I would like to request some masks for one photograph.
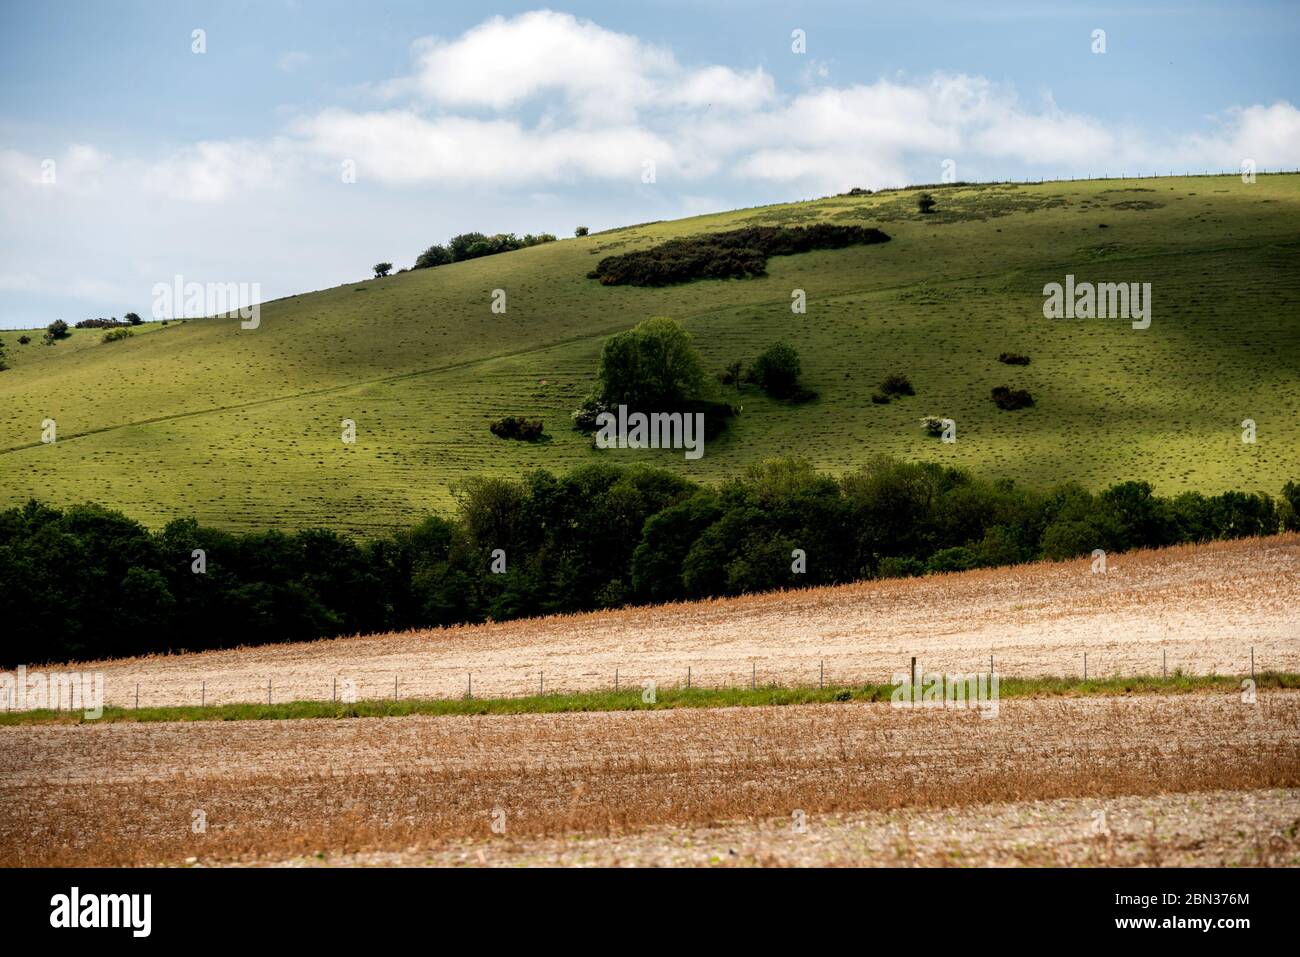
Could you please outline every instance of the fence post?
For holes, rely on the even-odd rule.
[[[332,689],[332,702],[337,703],[337,676],[334,676],[333,680]]]
[[[691,686],[691,668],[692,667],[688,666],[687,685],[687,689],[690,690]]]
[[[820,664],[819,673],[819,690],[824,688],[824,660],[822,660]]]
[[[395,672],[394,681],[394,691],[393,695],[395,700],[397,699],[398,695],[398,676]]]
[[[1255,673],[1254,650],[1252,645],[1250,650],[1251,670],[1251,677],[1252,683],[1255,679]]]
[[[539,669],[539,694],[544,694],[544,675],[543,671]]]
[[[911,656],[910,675],[910,681],[909,692],[914,694],[914,690],[916,682],[916,656]]]
[[[201,687],[201,706],[205,706],[206,702],[206,683],[207,682],[203,681]]]

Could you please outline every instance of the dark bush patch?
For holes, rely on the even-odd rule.
[[[508,416],[490,423],[490,431],[495,435],[502,438],[529,441],[535,441],[542,437],[543,429],[543,422],[539,419],[528,420],[521,416]]]
[[[890,400],[889,396],[879,392],[876,392],[871,395],[871,402],[874,404],[888,404]]]
[[[721,385],[735,385],[738,390],[742,379],[742,371],[743,363],[739,360],[734,360],[718,373],[718,379]]]
[[[998,357],[998,361],[1005,364],[1022,366],[1030,364],[1030,357],[1021,354],[1008,352],[1002,352]]]
[[[25,335],[20,336],[17,341],[22,345],[27,345],[32,341],[29,335],[23,334]]]
[[[1003,410],[1014,410],[1034,405],[1034,400],[1027,390],[1013,390],[1005,386],[999,386],[992,389],[992,398],[999,408]]]
[[[47,330],[43,337],[43,341],[49,346],[60,340],[69,338],[70,332],[67,323],[62,320],[55,320],[47,326]]]
[[[816,224],[808,227],[755,226],[737,230],[671,240],[656,247],[603,258],[587,276],[606,285],[663,286],[701,279],[721,279],[765,276],[768,256],[790,255],[821,249],[834,249],[889,241],[890,237],[876,228]]]
[[[884,379],[880,387],[880,392],[888,396],[910,396],[915,394],[914,389],[906,375],[900,374],[891,374]]]
[[[787,343],[777,342],[768,347],[755,361],[745,375],[746,381],[755,383],[766,394],[774,398],[807,402],[809,395],[800,383],[801,365],[797,351]]]
[[[112,329],[104,334],[102,338],[103,342],[108,343],[121,340],[133,336],[133,332],[128,328]]]

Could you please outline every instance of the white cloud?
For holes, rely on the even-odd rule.
[[[193,202],[214,203],[226,198],[236,190],[266,187],[275,179],[275,165],[272,156],[276,144],[265,145],[246,141],[204,141],[176,151],[160,160],[145,164],[142,171],[143,183],[148,190],[162,193],[171,198]]]
[[[371,177],[392,185],[452,185],[472,183],[513,186],[575,180],[584,177],[632,179],[640,174],[643,158],[652,157],[670,161],[674,151],[670,143],[650,131],[633,126],[607,126],[595,129],[528,129],[516,120],[451,117],[428,119],[408,110],[364,114],[330,109],[293,127],[303,137],[302,144],[319,157],[355,160],[358,178]]]
[[[1268,106],[1260,105],[1231,109],[1219,119],[1218,128],[1213,134],[1192,134],[1180,145],[1178,152],[1200,157],[1204,164],[1230,169],[1237,167],[1246,159],[1253,159],[1259,168],[1297,168],[1300,164],[1300,111],[1287,102],[1279,102]]]
[[[310,57],[307,53],[300,51],[294,50],[283,53],[277,60],[276,66],[279,71],[286,73],[292,73],[304,66],[310,61]]]
[[[0,149],[0,234],[10,255],[0,285],[11,297],[60,295],[100,302],[99,312],[132,308],[152,283],[178,272],[218,280],[261,281],[268,297],[329,285],[382,258],[398,261],[429,243],[466,229],[567,232],[580,221],[594,228],[713,209],[939,179],[943,160],[956,159],[959,178],[1025,177],[1204,169],[1235,170],[1248,158],[1263,169],[1300,167],[1300,112],[1290,102],[1242,105],[1205,118],[1203,128],[1172,135],[1118,125],[1054,104],[1049,93],[1027,103],[1016,90],[983,77],[946,73],[837,84],[819,62],[783,91],[764,69],[678,62],[673,51],[565,14],[543,11],[487,20],[458,37],[417,42],[408,75],[378,85],[382,104],[368,109],[325,104],[298,114],[274,137],[210,139],[122,156],[79,142],[42,157],[37,150]],[[68,262],[84,263],[113,282],[67,273]],[[640,182],[644,159],[656,163],[657,183],[650,189]],[[348,186],[338,175],[344,159],[355,162],[357,182]],[[280,58],[281,70],[306,62],[294,50]],[[56,183],[43,176],[46,159],[55,162]]]

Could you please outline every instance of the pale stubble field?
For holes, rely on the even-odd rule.
[[[958,710],[900,710],[881,702],[621,712],[282,720],[31,724],[0,728],[0,865],[289,863],[494,865],[563,864],[1299,864],[1300,845],[1300,691],[1215,691],[1182,694],[1005,699],[995,718]],[[475,694],[530,693],[529,670],[542,665],[552,687],[605,687],[604,673],[623,661],[625,682],[649,674],[669,683],[690,663],[700,683],[742,684],[754,660],[764,681],[814,683],[821,655],[829,678],[885,680],[916,652],[927,668],[977,669],[992,649],[1003,675],[1068,674],[1085,648],[1094,673],[1159,674],[1160,656],[1192,673],[1244,674],[1252,645],[1260,668],[1297,671],[1298,535],[1116,556],[1104,576],[1074,562],[564,618],[103,664],[116,704],[138,680],[144,704],[192,703],[174,689],[206,679],[209,689],[271,674],[284,697],[328,697],[332,676],[358,675],[362,692],[386,674],[421,675],[423,684],[404,693],[457,695],[462,671],[476,669]]]
[[[693,685],[816,684],[824,671],[827,684],[887,682],[917,655],[923,668],[955,672],[986,671],[992,654],[997,672],[1012,676],[1081,675],[1086,651],[1089,675],[1160,675],[1163,668],[1194,674],[1249,674],[1252,648],[1258,670],[1300,671],[1300,534],[1110,555],[1105,574],[1093,574],[1090,559],[904,579],[523,621],[78,665],[104,674],[107,704],[126,706],[146,706],[266,702],[269,680],[273,702],[331,698],[345,679],[361,698],[464,696],[497,697],[611,688],[653,681],[660,687]]]

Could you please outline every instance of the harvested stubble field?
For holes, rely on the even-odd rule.
[[[1105,798],[1069,798],[938,809],[915,808],[820,815],[797,828],[794,817],[690,827],[659,826],[616,837],[578,836],[523,838],[492,842],[454,841],[421,850],[361,852],[300,856],[275,863],[279,866],[592,867],[1027,866],[1186,867],[1300,866],[1300,790],[1270,790]]]
[[[510,851],[514,842],[581,837],[617,843],[642,829],[725,824],[763,834],[802,809],[811,834],[861,812],[977,808],[974,818],[1005,816],[1010,828],[1024,812],[989,805],[1220,791],[1260,791],[1267,814],[1226,813],[1241,846],[1262,846],[1277,864],[1294,860],[1300,761],[1300,693],[1276,690],[1247,703],[1237,694],[1010,700],[989,720],[971,711],[908,710],[860,703],[710,710],[177,724],[37,725],[0,729],[0,865],[282,861],[323,852],[347,856],[375,851],[434,856],[472,838],[484,855]],[[1140,832],[1117,804],[1119,819],[1109,839],[1123,847],[1112,860],[1133,860],[1139,839],[1149,861],[1178,852],[1187,830]],[[940,839],[890,845],[890,863],[935,863]],[[873,863],[869,847],[854,853],[850,842],[828,863]],[[1216,796],[1207,794],[1201,813],[1221,821]],[[911,815],[931,829],[948,826],[942,817]],[[205,814],[206,832],[195,834],[196,811]],[[970,814],[954,818],[956,831],[970,827]]]
[[[476,697],[509,697],[547,691],[582,691],[612,687],[617,669],[623,688],[654,680],[661,688],[684,685],[689,667],[693,685],[710,687],[765,683],[815,686],[824,660],[826,683],[889,682],[916,655],[922,668],[957,672],[986,671],[990,654],[1001,674],[1025,677],[1081,674],[1086,651],[1090,676],[1160,675],[1162,667],[1191,674],[1249,674],[1252,646],[1257,670],[1300,671],[1300,535],[1294,534],[1112,555],[1105,574],[1092,574],[1089,559],[709,601],[446,629],[97,663],[78,668],[104,672],[106,703],[126,707],[145,706],[266,702],[268,680],[274,701],[330,699],[349,680],[360,699],[393,697],[395,684],[400,697],[460,697],[466,693],[469,673]]]

